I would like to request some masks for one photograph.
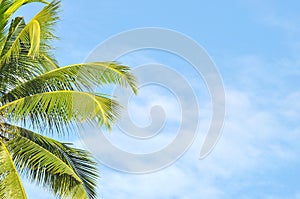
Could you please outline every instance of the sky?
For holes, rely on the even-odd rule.
[[[300,91],[299,86],[300,80],[300,2],[295,0],[285,1],[274,0],[198,1],[194,0],[180,1],[139,1],[135,0],[123,1],[94,0],[80,1],[62,0],[61,19],[57,26],[57,34],[60,40],[55,43],[56,49],[55,54],[61,66],[85,61],[91,51],[108,38],[125,31],[138,28],[155,27],[170,29],[187,36],[197,42],[208,54],[215,64],[223,81],[226,98],[226,114],[222,134],[215,147],[205,159],[199,159],[200,150],[208,130],[212,113],[211,95],[208,91],[204,80],[187,61],[173,54],[155,49],[146,49],[129,53],[119,58],[118,61],[137,69],[143,64],[156,63],[162,64],[175,71],[190,85],[197,102],[198,115],[195,109],[188,108],[188,125],[199,121],[195,139],[181,157],[168,166],[155,171],[142,174],[131,174],[118,171],[104,164],[99,160],[100,179],[98,188],[99,198],[109,199],[113,198],[176,199],[227,199],[234,198],[249,199],[253,198],[270,199],[300,199],[299,185],[300,147],[299,143],[300,135]],[[181,98],[168,87],[156,85],[146,85],[140,88],[138,96],[131,96],[127,107],[130,119],[136,128],[140,129],[152,123],[159,124],[161,112],[150,112],[154,106],[159,106],[164,110],[165,123],[158,135],[145,140],[130,138],[116,126],[111,133],[101,131],[110,142],[128,152],[145,154],[163,149],[174,139],[182,120],[182,103],[189,103],[187,95]],[[24,180],[28,198],[50,199],[54,197]],[[158,74],[152,70],[148,73],[139,73],[138,78],[152,78],[154,82],[164,78],[170,80],[166,74]],[[27,6],[21,10],[28,17],[33,16],[39,5]],[[69,139],[79,146],[84,147],[80,138],[74,136]],[[181,84],[172,80],[172,87],[180,88]],[[183,129],[189,135],[189,127]],[[118,156],[112,158],[114,160],[123,159]],[[151,163],[146,161],[139,163],[146,165]],[[100,146],[102,140],[97,140]]]

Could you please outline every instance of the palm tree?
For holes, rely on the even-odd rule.
[[[130,87],[136,94],[135,78],[130,72],[130,68],[114,62],[99,62],[76,64],[63,67],[59,67],[52,54],[51,41],[56,38],[53,32],[53,26],[58,20],[57,10],[59,9],[59,0],[49,3],[42,0],[0,0],[0,131],[0,198],[20,199],[27,198],[19,175],[25,177],[50,191],[59,198],[96,198],[96,181],[98,177],[97,166],[90,153],[84,150],[74,148],[71,144],[63,143],[46,136],[56,135],[63,136],[72,132],[78,128],[82,122],[87,122],[110,128],[113,123],[118,116],[119,104],[107,95],[94,93],[93,86],[100,87],[109,84],[116,84],[121,86]],[[32,2],[39,2],[46,5],[26,24],[23,17],[11,17],[22,6]]]

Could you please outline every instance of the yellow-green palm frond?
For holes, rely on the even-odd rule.
[[[0,3],[0,37],[1,39],[4,34],[5,30],[5,26],[6,26],[8,22],[11,17],[20,7],[29,3],[36,2],[46,3],[47,5],[47,2],[43,0],[1,0]]]
[[[76,90],[80,91],[84,90],[88,90],[92,91],[93,86],[101,86],[107,84],[114,84],[126,87],[130,87],[135,94],[137,92],[136,79],[130,71],[129,67],[112,62],[93,62],[91,63],[76,64],[56,69],[45,73],[23,83],[17,84],[15,88],[11,90],[2,96],[2,103],[6,103],[20,98],[44,92],[48,92],[60,90]]]
[[[19,176],[11,156],[5,144],[0,140],[0,197],[3,198],[11,198],[22,199],[26,199],[26,195]]]
[[[49,41],[56,37],[53,34],[53,26],[58,19],[57,12],[59,5],[59,1],[55,1],[47,5],[41,12],[39,12],[26,26],[23,17],[16,17],[11,20],[6,36],[0,37],[4,39],[0,43],[0,88],[2,95],[6,91],[11,89],[17,85],[24,83],[24,82],[44,73],[51,70],[58,68],[57,62],[51,55]]]
[[[84,150],[74,148],[69,144],[59,142],[55,140],[20,127],[7,124],[5,124],[10,133],[15,137],[7,143],[17,168],[21,173],[26,175],[31,181],[43,186],[61,198],[90,199],[96,198],[96,182],[98,177],[96,164],[91,157],[91,154]]]
[[[22,52],[22,47],[29,51],[27,52],[28,56],[37,57],[40,52],[47,52],[50,48],[49,41],[52,41],[55,37],[53,33],[53,26],[58,19],[57,11],[59,7],[59,1],[53,1],[46,6],[35,16],[24,26],[17,26],[17,34],[13,37],[7,40],[1,53],[1,64],[7,63],[13,58],[18,58],[20,54],[25,52]]]
[[[105,126],[110,129],[112,124],[119,115],[119,111],[120,107],[116,101],[105,96],[101,95],[96,95],[87,92],[71,91],[55,91],[49,92],[41,93],[26,97],[10,102],[0,107],[0,112],[4,113],[6,117],[17,123],[21,122],[24,126],[29,125],[34,129],[41,131],[43,130],[55,131],[59,134],[64,133],[68,127],[72,127],[84,121],[95,122],[101,126]]]

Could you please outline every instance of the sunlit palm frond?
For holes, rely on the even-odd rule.
[[[114,84],[127,87],[128,85],[136,93],[137,91],[136,80],[132,73],[130,73],[130,68],[126,66],[121,65],[114,62],[94,62],[90,63],[76,64],[56,69],[43,74],[17,86],[13,89],[7,93],[2,96],[2,103],[9,102],[16,99],[28,96],[35,94],[44,92],[48,92],[60,90],[92,90],[93,86],[101,86],[105,84]]]
[[[12,20],[7,34],[3,42],[0,55],[0,86],[2,95],[6,91],[34,77],[54,69],[58,68],[56,61],[51,55],[51,48],[48,41],[54,39],[53,30],[53,25],[57,20],[58,18],[56,13],[58,8],[58,1],[54,1],[46,7],[40,12],[26,25],[22,17],[17,17]]]
[[[53,92],[49,92],[37,94],[19,99],[8,103],[0,107],[0,112],[4,113],[6,117],[17,123],[21,122],[25,125],[31,125],[31,127],[40,131],[46,130],[55,131],[59,134],[65,132],[68,126],[80,123],[84,121],[95,122],[101,126],[103,125],[110,129],[112,124],[119,115],[119,106],[117,102],[107,97],[85,92],[73,91],[55,91]]]
[[[1,0],[0,3],[0,38],[3,38],[3,35],[5,35],[5,30],[7,23],[8,25],[9,20],[11,17],[20,7],[29,3],[35,2],[39,2],[48,4],[49,3],[43,0],[17,0],[19,1],[13,0]]]
[[[1,60],[1,64],[9,62],[12,58],[19,57],[19,54],[23,52],[20,51],[23,44],[28,51],[27,55],[34,57],[38,56],[40,52],[47,52],[51,48],[48,44],[49,41],[53,40],[55,37],[53,33],[53,26],[56,22],[58,20],[57,11],[59,7],[59,1],[53,1],[42,9],[36,16],[23,27],[19,30],[17,35],[13,39],[13,41],[10,40],[8,41],[10,45],[5,44],[6,48],[4,53],[2,53]]]
[[[59,68],[57,60],[56,60],[50,52],[40,52],[40,55],[38,61],[39,59],[39,64],[42,65],[45,69],[45,71],[49,71]]]
[[[22,199],[26,199],[26,195],[19,176],[11,156],[7,148],[4,143],[0,140],[0,194],[1,198],[11,198]]]
[[[51,190],[54,194],[64,198],[66,197],[82,199],[83,198],[96,198],[96,181],[98,178],[96,164],[92,159],[90,153],[80,149],[76,149],[70,146],[70,144],[62,143],[50,138],[41,135],[20,127],[7,124],[5,124],[7,129],[16,137],[10,141],[8,145],[18,169],[30,179],[35,182]]]

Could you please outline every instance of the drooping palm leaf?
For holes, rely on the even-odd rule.
[[[20,178],[10,154],[6,147],[4,143],[0,140],[0,194],[1,198],[7,198],[26,199],[26,195]]]
[[[80,151],[80,150],[72,148],[54,140],[31,132],[25,129],[21,129],[18,135],[8,143],[8,146],[16,163],[17,168],[30,179],[38,183],[62,198],[95,198],[95,180],[97,176],[94,162],[90,160],[88,154]],[[77,164],[71,161],[76,157],[87,165],[87,168],[82,164]],[[85,169],[90,169],[86,172],[90,175],[82,175],[83,172],[79,173],[78,171],[85,171]]]
[[[72,181],[71,186],[65,186],[67,184],[58,184],[64,182],[65,175],[53,175],[53,172],[47,172],[48,165],[39,165],[39,167],[46,168],[43,170],[37,169],[31,165],[40,164],[39,159],[32,160],[32,158],[29,159],[23,158],[28,156],[19,153],[24,153],[24,148],[20,152],[17,142],[11,141],[14,147],[12,147],[13,152],[13,156],[18,164],[17,164],[20,169],[35,181],[43,185],[48,187],[56,194],[63,195],[67,192],[65,189],[66,187],[69,189],[68,194],[74,196],[71,198],[81,198],[76,196],[83,191],[89,198],[96,198],[96,193],[95,189],[96,185],[96,181],[98,178],[96,163],[91,159],[91,154],[84,150],[72,148],[70,144],[62,143],[47,137],[38,134],[26,129],[6,124],[13,132],[15,136],[16,135],[30,141],[46,150],[54,155],[62,161],[71,168],[81,181],[83,183],[79,183],[71,179],[66,180]],[[49,162],[53,162],[50,156],[48,159]],[[18,162],[15,158],[19,158]],[[69,188],[73,187],[73,189]]]

